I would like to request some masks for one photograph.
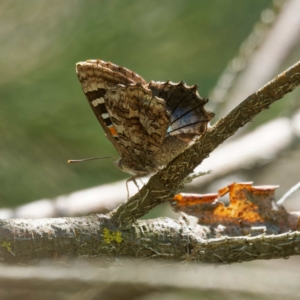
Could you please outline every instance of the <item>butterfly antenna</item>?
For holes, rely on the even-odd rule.
[[[100,159],[113,158],[117,158],[115,157],[96,157],[94,158],[90,158],[75,160],[68,160],[68,163],[76,163],[88,161]]]

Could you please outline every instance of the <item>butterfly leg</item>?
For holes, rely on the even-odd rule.
[[[138,175],[133,175],[133,176],[129,178],[126,182],[127,196],[127,201],[129,198],[129,192],[128,183],[131,181],[133,181],[138,190],[139,196],[140,194],[140,189],[138,184],[137,183],[136,179],[140,178],[140,176]],[[141,179],[139,180],[143,183],[141,180]]]
[[[126,179],[126,183],[127,197],[127,201],[129,198],[129,192],[128,183],[131,179],[130,177],[127,181]]]

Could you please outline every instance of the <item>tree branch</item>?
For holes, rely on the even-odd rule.
[[[300,83],[300,62],[297,63],[279,75],[255,93],[251,95],[233,110],[225,117],[220,120],[203,135],[197,139],[193,145],[173,160],[170,164],[160,171],[149,180],[148,184],[141,189],[140,193],[130,198],[126,203],[122,204],[110,214],[117,226],[129,226],[136,220],[144,215],[160,203],[170,200],[177,191],[185,178],[216,148],[232,135],[240,128],[253,119],[253,117],[269,107],[272,103],[280,99],[286,94],[294,90]]]
[[[207,228],[191,224],[182,219],[178,221],[166,218],[144,221],[139,221],[128,229],[121,229],[116,227],[106,215],[94,215],[90,217],[46,219],[23,219],[1,220],[0,225],[0,255],[3,261],[13,263],[26,263],[48,258],[59,259],[63,257],[79,257],[120,256],[146,258],[162,258],[172,260],[182,260],[211,263],[227,263],[247,261],[258,259],[284,258],[293,255],[300,255],[300,232],[296,231],[277,235],[260,235],[253,237],[227,237],[211,239],[207,242],[207,237],[212,234]]]

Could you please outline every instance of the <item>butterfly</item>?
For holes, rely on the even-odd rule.
[[[205,110],[204,106],[208,100],[201,97],[197,92],[198,86],[187,86],[184,82],[174,83],[170,81],[164,82],[157,82],[151,81],[147,83],[141,76],[126,68],[100,60],[90,60],[77,63],[76,71],[84,93],[92,109],[108,138],[121,157],[114,164],[122,170],[132,175],[131,180],[155,173],[178,155],[183,152],[194,138],[206,132],[209,121],[213,118],[214,114]]]

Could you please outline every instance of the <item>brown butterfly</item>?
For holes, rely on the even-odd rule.
[[[98,60],[90,60],[77,63],[76,70],[83,90],[96,116],[107,136],[121,157],[114,163],[123,171],[133,175],[132,179],[154,173],[172,160],[186,148],[195,136],[199,136],[206,131],[208,122],[213,118],[214,114],[205,110],[204,106],[208,100],[199,96],[197,85],[188,86],[183,82],[178,83],[166,82],[151,82],[147,84],[143,78],[132,71],[109,62]]]

